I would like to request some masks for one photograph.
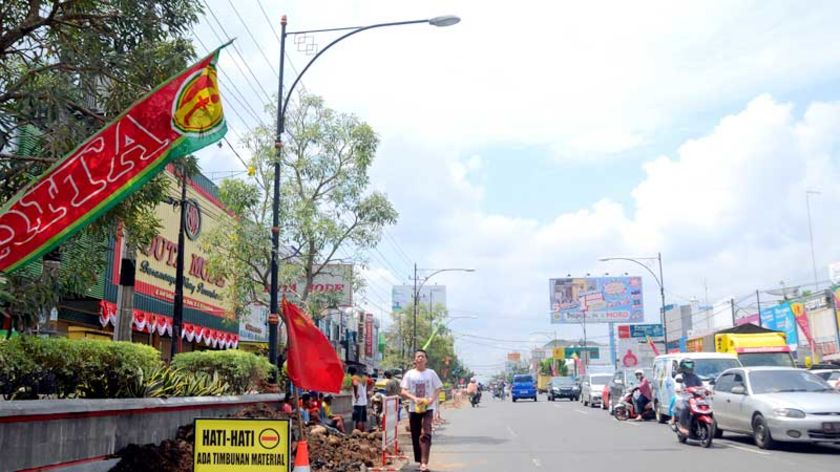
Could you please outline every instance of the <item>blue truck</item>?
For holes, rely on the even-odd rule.
[[[536,383],[533,376],[529,374],[520,374],[515,376],[514,374],[511,391],[512,401],[515,402],[519,399],[527,398],[528,399],[533,399],[536,403],[538,393]]]

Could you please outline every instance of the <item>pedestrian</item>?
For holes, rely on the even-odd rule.
[[[398,396],[397,413],[397,420],[400,421],[401,420],[402,398],[400,397],[401,389],[399,380],[393,378],[393,371],[385,371],[384,375],[387,380],[385,387],[385,393],[387,397],[394,396]]]
[[[348,370],[352,380],[353,402],[353,412],[352,419],[355,423],[355,428],[363,432],[366,432],[368,396],[368,383],[364,371],[357,371],[356,367],[351,366]]]
[[[432,422],[437,404],[438,397],[443,385],[440,379],[435,371],[427,368],[428,359],[426,351],[419,348],[415,353],[414,360],[415,368],[406,372],[401,384],[401,396],[410,401],[409,414],[409,422],[415,461],[420,463],[420,471],[429,471],[428,466],[432,437]]]

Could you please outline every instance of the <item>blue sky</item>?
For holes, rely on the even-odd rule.
[[[475,267],[478,272],[443,274],[434,280],[447,284],[452,314],[475,314],[479,319],[453,321],[455,332],[511,341],[497,342],[462,336],[457,349],[472,364],[484,366],[503,361],[506,349],[527,349],[546,338],[532,333],[549,331],[547,281],[549,277],[609,272],[645,273],[631,265],[597,263],[598,256],[664,254],[668,303],[683,303],[693,297],[717,301],[777,286],[781,279],[794,286],[812,279],[804,191],[817,188],[822,194],[813,198],[815,246],[820,276],[829,262],[840,260],[840,220],[832,216],[840,203],[840,105],[840,65],[838,4],[831,2],[743,1],[699,2],[535,2],[515,7],[503,2],[265,1],[236,2],[238,12],[227,1],[213,0],[208,4],[236,40],[243,58],[227,48],[219,64],[251,107],[261,111],[263,101],[240,69],[246,62],[270,94],[276,87],[277,42],[271,29],[281,13],[289,14],[290,30],[362,24],[456,13],[464,21],[445,30],[424,25],[365,32],[325,54],[302,81],[306,90],[323,96],[331,107],[359,115],[378,131],[382,141],[371,173],[372,187],[386,192],[401,214],[376,251],[352,254],[366,263],[365,307],[384,318],[390,303],[390,285],[405,282],[415,261],[422,267]],[[228,148],[210,148],[201,154],[205,172],[242,169]],[[657,319],[658,294],[653,280],[645,276],[646,319]],[[209,45],[216,43],[213,19],[204,17],[195,34]],[[233,140],[254,124],[229,114]],[[309,57],[292,47],[287,61],[299,70]],[[579,326],[560,327],[560,336],[580,337]],[[241,104],[227,98],[224,106],[248,116]],[[312,38],[322,47],[332,36]],[[236,13],[247,21],[253,42]],[[258,6],[275,22],[270,26]]]

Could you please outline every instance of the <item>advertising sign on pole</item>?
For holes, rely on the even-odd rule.
[[[552,349],[552,358],[556,360],[566,359],[565,348],[561,347],[556,347]]]
[[[353,306],[353,293],[352,289],[353,269],[353,264],[327,264],[314,278],[309,291],[310,295],[326,297],[331,304],[344,308]],[[300,280],[295,283],[280,285],[281,294],[293,303],[300,303],[300,298],[306,285],[305,280]]]
[[[536,360],[537,361],[541,361],[545,359],[545,351],[541,349],[536,349],[532,351],[531,355],[532,359]]]
[[[777,305],[762,308],[760,312],[761,325],[765,328],[784,332],[786,336],[787,343],[792,351],[796,351],[798,346],[798,339],[797,324],[789,302],[785,302]]]
[[[662,324],[633,324],[629,325],[618,325],[618,334],[620,339],[633,338],[660,337],[664,337],[664,330]]]
[[[195,437],[194,444],[194,472],[250,472],[291,471],[290,438],[290,420],[254,419],[199,419],[194,422]]]
[[[370,313],[365,314],[364,335],[365,356],[368,358],[372,358],[374,355],[373,343],[374,333],[374,316]]]
[[[589,347],[585,348],[581,347],[568,347],[564,348],[566,359],[571,359],[576,355],[578,358],[583,359],[583,353],[588,351],[588,358],[591,360],[596,360],[600,359],[600,351],[598,347]]]
[[[507,360],[510,362],[518,363],[521,359],[521,354],[518,352],[509,352],[507,355]]]
[[[632,322],[642,322],[644,318],[642,283],[641,277],[600,277],[596,278],[568,278],[550,279],[550,294],[551,320],[552,324],[579,323],[585,321],[589,323]]]

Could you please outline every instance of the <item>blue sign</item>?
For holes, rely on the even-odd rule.
[[[662,324],[637,324],[635,325],[629,325],[630,333],[630,338],[644,338],[649,337],[653,338],[658,337],[664,337],[664,330]]]
[[[794,315],[789,302],[785,302],[774,306],[762,308],[760,314],[761,326],[765,328],[780,331],[785,333],[788,346],[794,351],[797,349],[798,341],[798,335],[797,326]]]

